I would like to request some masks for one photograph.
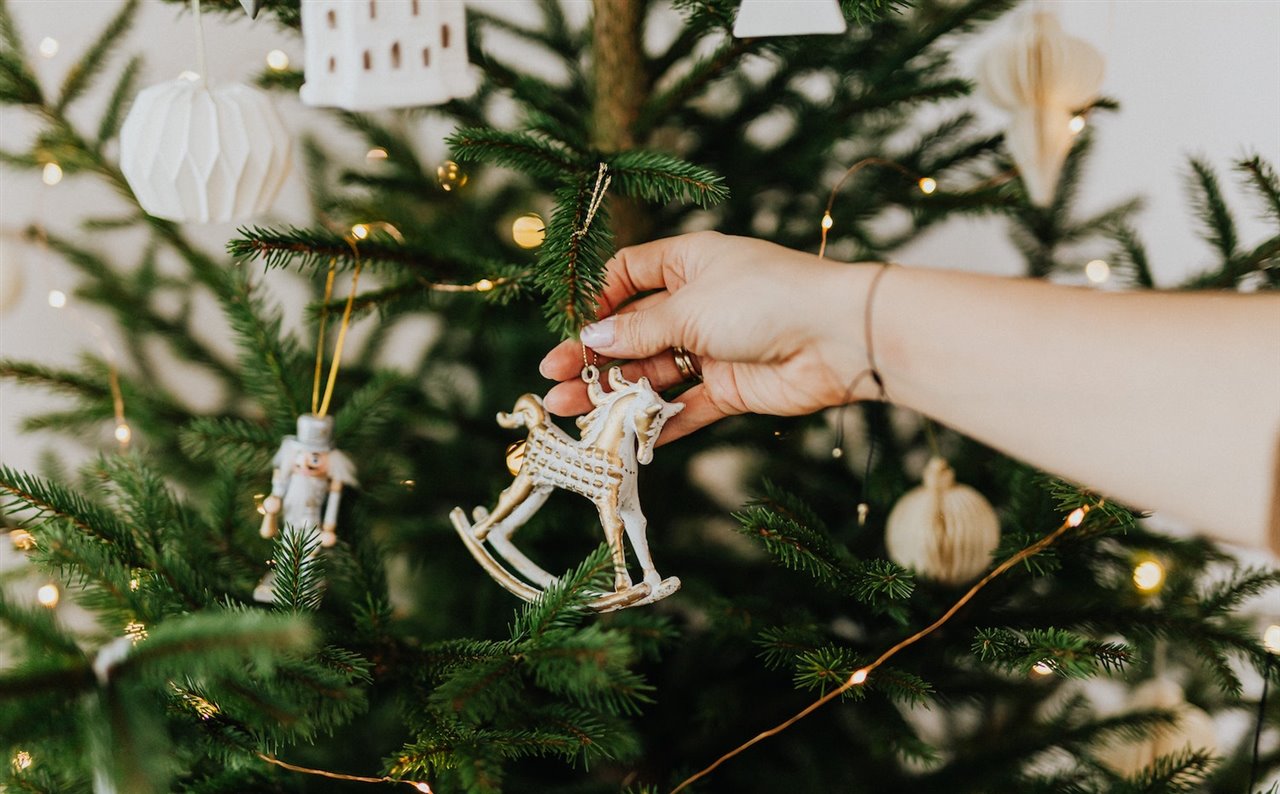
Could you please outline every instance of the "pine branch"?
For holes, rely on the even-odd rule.
[[[615,155],[608,162],[616,185],[626,195],[658,203],[665,203],[674,201],[691,202],[705,208],[728,199],[729,193],[722,177],[711,171],[663,153],[634,150]]]
[[[290,655],[304,653],[314,646],[314,634],[305,620],[295,616],[261,611],[224,609],[206,611],[170,619],[148,629],[148,637],[137,644],[118,666],[113,677],[144,678],[158,682],[172,676],[233,675],[243,673],[246,663],[258,671],[267,671]]]
[[[571,151],[562,144],[526,133],[503,131],[490,128],[469,128],[456,131],[445,140],[458,162],[487,162],[517,170],[537,178],[569,179],[577,177],[590,167],[590,163],[580,155]]]
[[[76,642],[60,630],[51,610],[43,607],[25,607],[12,603],[0,590],[0,622],[8,631],[21,637],[41,649],[42,662],[48,661],[44,654],[55,654],[75,660],[83,660],[83,654]]]
[[[85,535],[102,540],[118,549],[126,560],[140,561],[132,532],[110,512],[60,485],[40,479],[0,464],[0,492],[8,499],[2,508],[9,514],[24,509],[34,511],[34,516],[26,522],[39,543],[40,523],[58,520],[65,521]]]
[[[207,461],[232,470],[246,472],[259,471],[266,468],[275,449],[279,444],[280,438],[272,429],[256,423],[234,418],[197,417],[179,431],[179,443],[183,452],[194,460]]]
[[[64,114],[69,105],[85,93],[115,47],[122,43],[134,20],[139,5],[138,0],[127,0],[120,10],[108,23],[80,60],[67,73],[54,108],[55,114]],[[109,110],[107,116],[113,115]]]
[[[1204,239],[1216,248],[1225,260],[1229,260],[1236,255],[1239,243],[1234,221],[1222,195],[1216,174],[1208,163],[1193,157],[1190,162],[1191,171],[1188,176],[1188,185],[1193,205],[1200,216]]]
[[[581,176],[575,186],[559,188],[555,194],[556,205],[546,229],[546,236],[538,252],[537,284],[545,297],[544,312],[551,330],[568,339],[596,317],[598,295],[603,288],[605,263],[612,254],[612,234],[608,224],[607,202],[601,203],[588,227],[587,222],[595,181],[595,174]]]
[[[274,604],[279,611],[294,613],[314,612],[318,610],[323,593],[323,567],[319,558],[320,542],[319,533],[313,528],[286,526],[281,531],[273,552],[275,580],[273,591]]]
[[[1133,661],[1134,655],[1131,649],[1121,644],[1093,641],[1067,630],[1052,628],[1018,631],[997,628],[979,630],[971,650],[979,659],[1002,669],[1028,676],[1037,664],[1045,664],[1064,677],[1085,678],[1118,670]]]
[[[1247,185],[1257,193],[1262,200],[1266,216],[1280,225],[1280,180],[1273,166],[1259,156],[1255,156],[1237,161],[1236,170],[1245,174],[1247,178]]]
[[[136,93],[137,79],[143,63],[141,56],[133,56],[122,71],[108,100],[107,107],[99,123],[95,139],[99,148],[117,135],[123,122],[125,105]]]

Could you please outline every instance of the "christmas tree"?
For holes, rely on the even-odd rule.
[[[119,360],[87,355],[78,369],[0,361],[4,378],[67,396],[71,405],[28,418],[27,428],[113,441],[83,466],[52,459],[39,474],[0,468],[9,537],[95,619],[92,628],[70,630],[49,609],[0,594],[0,626],[10,658],[0,678],[0,787],[15,791],[327,791],[386,785],[429,791],[671,791],[739,745],[829,695],[832,701],[700,777],[686,791],[1243,791],[1280,761],[1275,749],[1256,756],[1253,734],[1218,748],[1173,741],[1153,763],[1116,762],[1112,746],[1181,734],[1192,713],[1175,698],[1135,698],[1133,709],[1105,714],[1088,697],[1090,682],[1178,682],[1188,702],[1208,713],[1259,713],[1259,730],[1280,720],[1274,706],[1244,697],[1242,675],[1278,676],[1241,604],[1280,582],[1278,571],[1243,569],[1214,543],[1161,536],[1130,509],[878,401],[800,419],[738,417],[657,452],[639,488],[659,568],[682,578],[681,592],[656,604],[600,614],[585,607],[614,584],[596,513],[585,500],[557,496],[525,526],[520,546],[556,577],[531,604],[516,601],[476,565],[448,518],[454,506],[488,505],[511,480],[501,451],[519,436],[492,421],[522,394],[546,389],[535,368],[544,351],[594,318],[605,261],[621,245],[706,227],[812,250],[821,226],[836,261],[882,260],[947,217],[994,213],[1007,217],[1031,278],[1054,278],[1077,267],[1063,247],[1091,238],[1111,241],[1113,276],[1137,290],[1154,287],[1144,247],[1129,223],[1133,201],[1081,218],[1074,205],[1093,130],[1076,136],[1049,206],[1034,204],[1001,136],[984,135],[964,111],[922,131],[912,123],[919,107],[972,91],[950,66],[949,45],[1009,10],[1008,0],[843,0],[847,32],[829,37],[733,37],[738,0],[598,0],[585,20],[557,0],[539,0],[537,24],[515,23],[477,3],[467,9],[466,46],[480,81],[474,93],[423,109],[333,113],[371,152],[359,167],[347,165],[318,137],[300,141],[316,222],[304,227],[244,226],[223,252],[201,250],[180,224],[145,213],[112,151],[138,89],[141,61],[115,52],[139,5],[129,0],[60,87],[39,84],[6,2],[0,1],[0,102],[30,110],[42,126],[29,151],[0,153],[4,166],[107,182],[129,203],[126,214],[90,220],[80,235],[28,232],[81,273],[75,297],[110,314],[126,343]],[[891,504],[916,484],[931,453],[997,507],[1002,537],[990,565],[962,582],[940,583],[887,560],[884,528]],[[329,402],[333,445],[356,465],[360,486],[344,488],[334,545],[297,531],[259,538],[280,440]],[[1186,287],[1228,289],[1280,284],[1280,233],[1256,244],[1241,241],[1213,169],[1194,161],[1192,195],[1217,261]],[[450,125],[451,162],[424,162],[406,122],[426,116]],[[1280,182],[1269,163],[1250,157],[1238,172],[1280,226]],[[175,358],[200,371],[220,404],[200,407],[159,374]],[[288,329],[269,285],[292,279],[311,290],[304,328]],[[223,355],[188,309],[215,299],[238,354]],[[105,112],[88,127],[72,111],[94,82],[115,80]],[[299,0],[249,3],[288,36],[301,24]],[[325,381],[347,314],[372,328]],[[515,39],[554,67],[528,71],[493,42]],[[387,366],[385,354],[422,320],[409,365]],[[286,68],[262,73],[263,88],[294,92],[305,76]],[[110,242],[121,229],[145,229],[147,245],[124,252]],[[204,0],[203,11],[242,15],[238,0]],[[496,221],[515,218],[516,245],[491,233]],[[1099,98],[1075,113],[1109,113],[1116,104]],[[269,570],[271,604],[253,597]]]

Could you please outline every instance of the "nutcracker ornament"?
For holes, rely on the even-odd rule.
[[[635,382],[625,380],[618,368],[609,369],[610,392],[603,389],[596,366],[586,366],[582,372],[594,410],[576,421],[581,435],[576,441],[551,422],[539,396],[521,395],[511,413],[498,413],[497,422],[505,428],[527,428],[528,435],[522,450],[508,450],[508,463],[515,468],[513,483],[504,490],[492,512],[478,506],[473,512],[474,525],[460,507],[452,510],[451,521],[476,561],[501,585],[525,601],[533,601],[557,579],[522,553],[511,541],[512,534],[535,514],[556,487],[588,497],[597,509],[612,557],[615,576],[615,592],[598,594],[587,606],[601,612],[650,603],[674,593],[680,586],[679,578],[662,578],[656,570],[648,547],[645,518],[640,508],[637,484],[638,466],[651,462],[654,445],[666,421],[684,407],[664,401],[644,377]],[[643,570],[643,582],[634,584],[625,564],[624,532]],[[490,553],[490,548],[515,569],[515,574]]]
[[[333,417],[313,414],[298,416],[296,435],[286,436],[273,461],[272,493],[263,503],[264,517],[260,534],[265,538],[272,538],[278,533],[281,514],[286,529],[319,539],[321,548],[332,547],[336,542],[337,517],[343,486],[357,486],[355,466],[344,453],[334,448],[332,443]],[[255,600],[266,603],[274,601],[274,571],[268,571],[254,592]]]

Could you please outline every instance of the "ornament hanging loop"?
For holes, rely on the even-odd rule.
[[[581,377],[584,382],[589,385],[593,385],[599,383],[599,370],[597,366],[593,364],[584,364]]]
[[[201,0],[192,0],[191,4],[196,32],[196,42],[197,64],[199,75],[199,80],[206,88],[211,85],[207,75],[207,66],[206,51],[201,12]]]

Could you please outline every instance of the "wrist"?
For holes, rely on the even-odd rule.
[[[879,329],[874,305],[883,273],[888,264],[875,262],[833,265],[832,281],[823,292],[829,306],[821,323],[827,331],[824,358],[833,378],[835,391],[829,403],[833,406],[857,401],[882,399],[883,395],[879,382],[876,342]]]

